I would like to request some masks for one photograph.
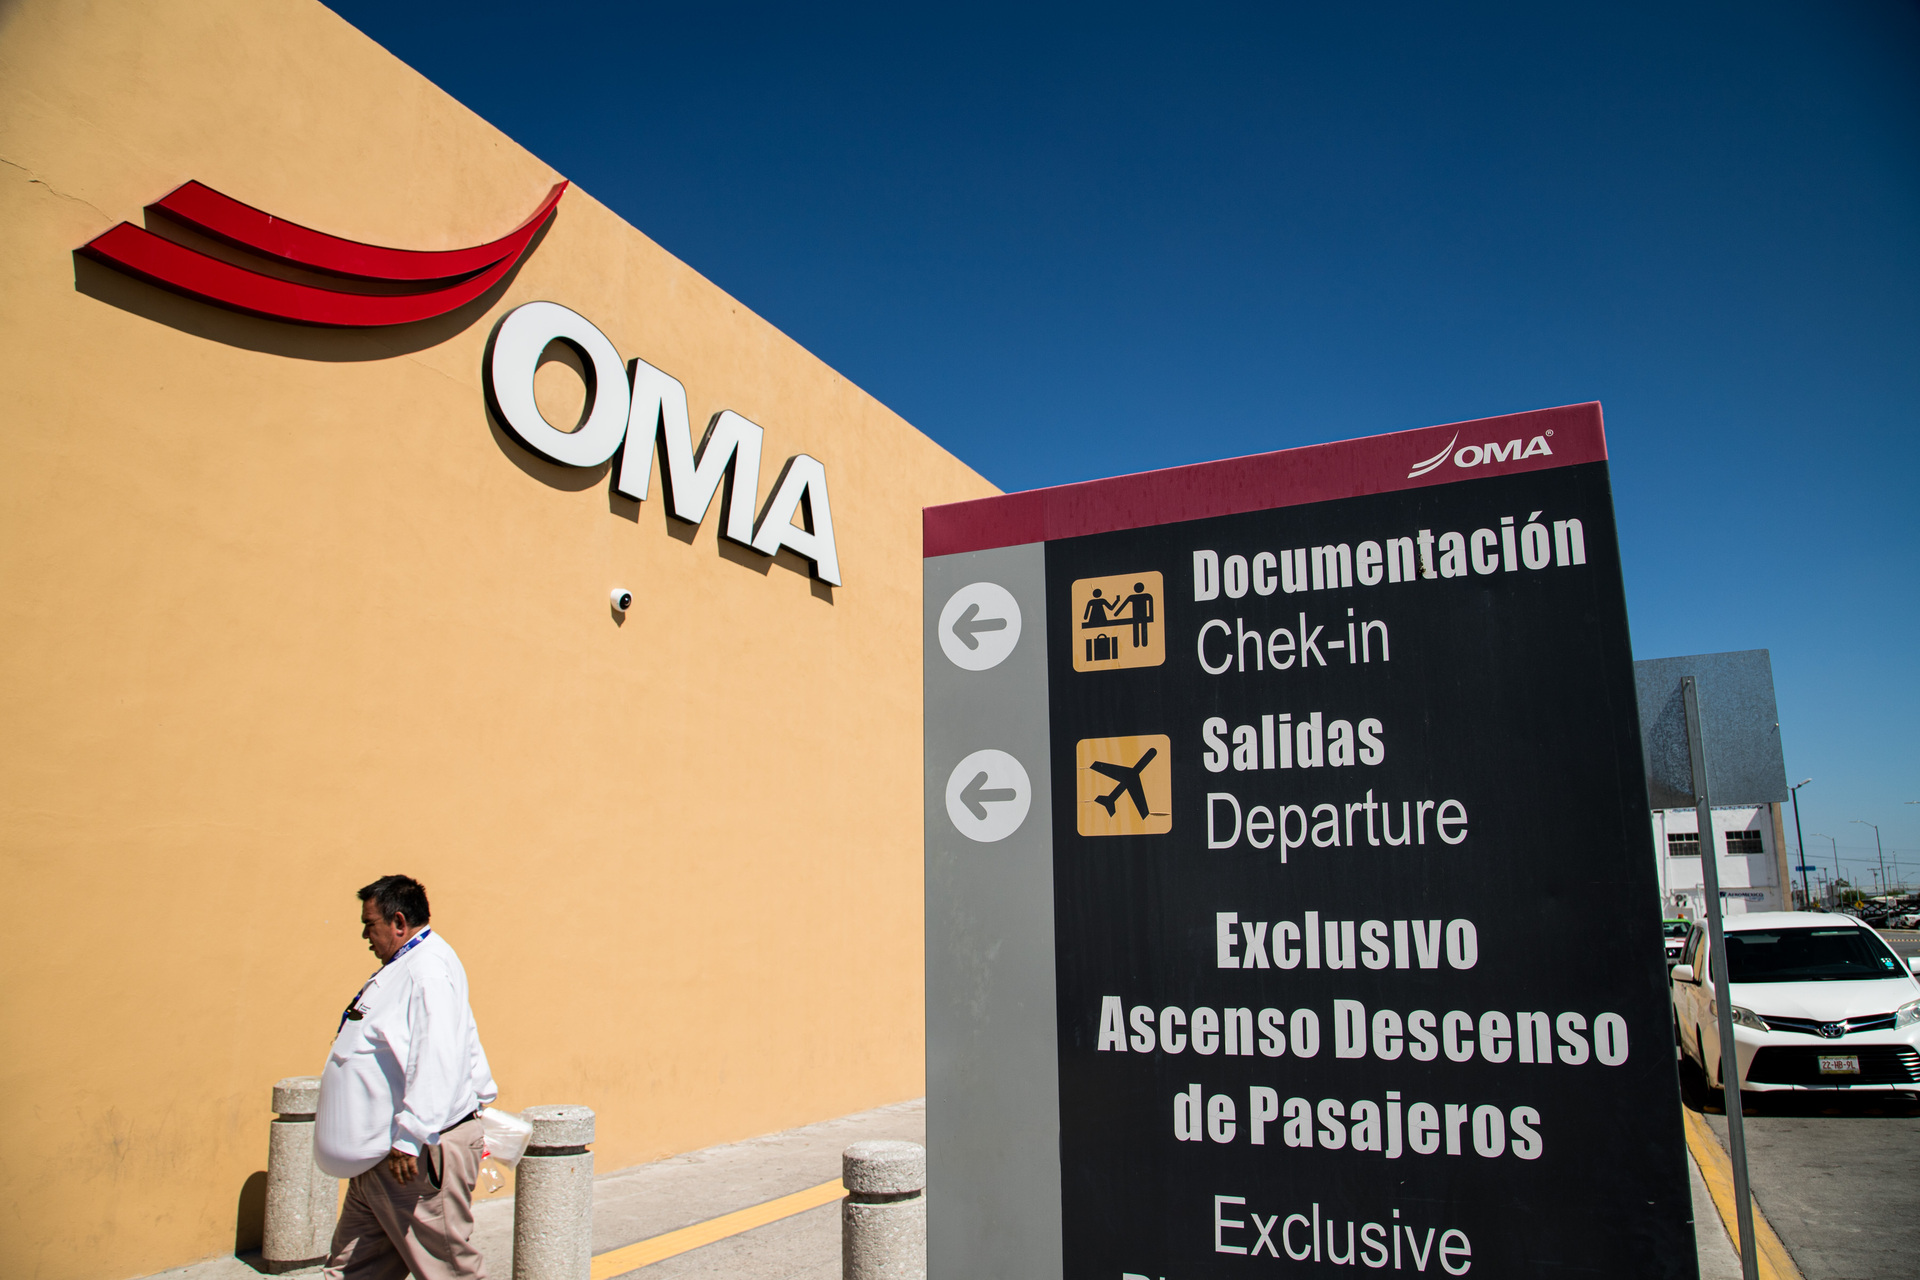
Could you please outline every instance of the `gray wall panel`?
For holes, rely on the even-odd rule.
[[[964,1280],[985,1276],[1057,1280],[1062,1271],[1059,1121],[1044,548],[1032,545],[926,559],[924,573],[926,953],[927,1004],[929,1279]],[[957,764],[976,750],[1007,751],[1024,765],[1031,785],[1031,806],[1020,828],[999,841],[980,843],[961,834],[948,816],[946,791]],[[1020,638],[1006,660],[986,671],[964,671],[946,657],[937,632],[943,608],[956,590],[982,580],[996,583],[1014,595],[1022,614]]]

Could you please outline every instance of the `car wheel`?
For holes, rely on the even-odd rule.
[[[1702,1111],[1710,1104],[1710,1095],[1704,1071],[1683,1043],[1680,1051],[1679,1074],[1682,1101],[1685,1106],[1697,1112]]]
[[[1720,1063],[1717,1056],[1710,1066],[1707,1062],[1702,1029],[1697,1023],[1695,1028],[1696,1046],[1699,1054],[1701,1076],[1705,1091],[1706,1104],[1724,1113],[1725,1107],[1724,1085],[1721,1079]]]

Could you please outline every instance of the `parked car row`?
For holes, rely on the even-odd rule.
[[[1742,1090],[1773,1091],[1861,1087],[1920,1092],[1920,959],[1902,961],[1866,923],[1844,915],[1802,912],[1767,912],[1723,918],[1735,1053]],[[1690,924],[1669,974],[1675,1021],[1682,1057],[1714,1088],[1723,1087],[1716,997],[1704,926]]]

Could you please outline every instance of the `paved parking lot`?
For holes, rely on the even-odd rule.
[[[1896,1095],[1862,1093],[1842,1096],[1776,1095],[1752,1102],[1745,1121],[1754,1197],[1808,1280],[1863,1280],[1920,1274],[1920,1105]],[[1725,1116],[1709,1114],[1707,1119],[1724,1146],[1726,1130]]]

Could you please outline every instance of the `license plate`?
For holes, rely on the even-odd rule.
[[[1823,1075],[1858,1075],[1860,1071],[1858,1056],[1850,1055],[1843,1056],[1831,1055],[1821,1055],[1818,1060],[1819,1072]]]

